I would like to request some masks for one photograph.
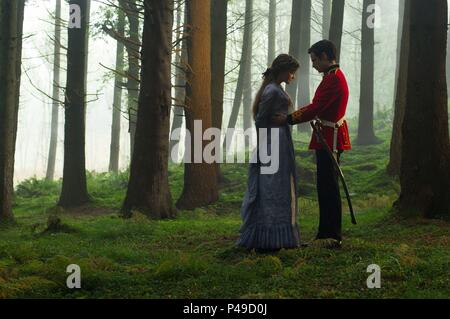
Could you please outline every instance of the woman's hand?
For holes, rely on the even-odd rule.
[[[276,125],[285,125],[287,122],[287,115],[283,113],[276,113],[272,118],[272,122]]]

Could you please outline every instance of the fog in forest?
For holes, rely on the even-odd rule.
[[[16,182],[34,176],[44,178],[47,162],[50,135],[52,75],[53,44],[54,28],[53,14],[55,5],[54,1],[40,1],[28,1],[25,12],[21,93],[14,177]],[[89,45],[88,90],[86,118],[86,168],[91,171],[103,172],[108,170],[114,83],[114,75],[108,68],[114,69],[115,63],[116,41],[98,30],[104,15],[105,4],[100,1],[92,1]],[[375,39],[375,112],[392,110],[393,104],[397,42],[398,14],[399,1],[377,0],[379,8],[376,18]],[[345,5],[344,30],[340,63],[349,83],[350,97],[347,113],[348,119],[358,115],[359,103],[361,52],[361,19],[362,1],[348,0]],[[226,66],[224,117],[223,125],[226,126],[232,106],[238,71],[238,66],[242,45],[243,15],[245,8],[245,0],[230,0],[228,12],[228,32]],[[253,97],[261,84],[261,74],[267,68],[268,0],[257,0],[254,5],[252,79]],[[277,53],[288,53],[291,9],[291,0],[278,0],[276,48]],[[121,126],[120,169],[126,169],[129,163],[129,144],[127,115],[124,111]],[[311,43],[321,40],[322,0],[313,0],[311,34]],[[61,177],[63,161],[64,113],[61,105],[59,116],[59,130],[55,177]],[[312,97],[321,79],[320,75],[307,64],[300,67],[309,69],[311,74],[310,92]],[[65,86],[65,48],[61,55],[61,87]],[[62,17],[67,20],[69,13],[68,4],[63,2]],[[66,44],[67,28],[62,28],[63,48]],[[242,115],[238,121],[238,126],[242,127]],[[126,88],[121,98],[126,101]]]

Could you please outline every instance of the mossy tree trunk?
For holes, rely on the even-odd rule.
[[[0,212],[0,222],[8,222],[13,221],[13,215],[12,206],[14,189],[13,188],[14,164],[14,159],[17,129],[21,72],[22,42],[24,12],[25,0],[15,0],[13,1],[4,1],[0,2],[0,108]]]
[[[116,67],[114,93],[112,112],[111,139],[110,146],[109,172],[119,172],[120,139],[121,123],[122,95],[123,77],[122,77],[124,65],[124,45],[122,41],[117,41],[116,52]],[[125,16],[122,10],[118,9],[118,13],[117,32],[119,37],[124,37],[125,29]]]
[[[187,42],[187,47],[190,70],[187,74],[187,93],[186,124],[187,130],[194,136],[194,120],[200,120],[202,124],[202,128],[201,135],[206,130],[212,126],[211,105],[211,16],[211,4],[209,1],[197,0],[192,0],[188,2],[187,8],[188,24],[192,27]],[[214,202],[218,200],[218,193],[216,171],[215,165],[211,164],[205,163],[202,155],[205,147],[209,142],[203,140],[200,146],[200,150],[191,143],[191,154],[195,157],[201,156],[200,163],[185,163],[184,182],[183,192],[177,203],[177,207],[181,209],[194,209]],[[195,154],[196,148],[199,154]]]
[[[408,67],[409,39],[409,6],[405,6],[405,0],[402,0],[399,5],[404,7],[399,9],[404,13],[400,13],[401,19],[402,27],[399,27],[400,35],[399,34],[400,42],[400,55],[398,59],[395,96],[394,113],[393,126],[390,147],[390,156],[387,171],[391,176],[399,176],[401,163],[401,154],[402,126],[406,103],[406,91]]]
[[[375,0],[363,0],[362,26],[361,24],[362,32],[361,63],[360,101],[359,114],[358,133],[356,141],[356,144],[363,145],[369,145],[377,143],[379,140],[376,138],[374,130],[374,66],[375,68],[374,60],[375,54],[374,29],[375,27],[369,23],[369,17],[372,13],[368,11],[369,6],[375,5]]]
[[[339,63],[340,59],[341,47],[343,28],[344,17],[345,5],[345,0],[332,0],[332,7],[330,27],[329,34],[329,40],[333,42],[336,46],[337,52],[337,60]]]
[[[80,28],[74,27],[68,29],[67,68],[67,76],[65,94],[65,103],[64,158],[62,189],[58,205],[67,208],[80,206],[90,201],[87,189],[85,159],[85,122],[86,100],[86,79],[88,43],[89,0],[70,0],[69,5],[79,5],[81,16]]]
[[[46,174],[46,180],[53,180],[55,171],[56,153],[57,148],[58,132],[59,106],[60,92],[59,94],[60,86],[60,70],[61,38],[61,0],[56,0],[55,15],[55,25],[54,48],[53,77],[52,107],[51,124],[51,130],[49,151]]]
[[[409,53],[407,79],[406,107],[402,127],[402,156],[400,174],[401,193],[396,205],[401,214],[409,216],[415,216],[419,215],[427,218],[442,217],[448,218],[450,214],[450,151],[448,125],[448,105],[445,66],[446,62],[447,16],[447,1],[443,0],[426,1],[418,0],[408,0],[407,4],[410,10],[409,37]]]
[[[139,210],[155,219],[175,218],[176,212],[172,204],[168,178],[168,161],[171,101],[171,71],[173,11],[173,0],[144,0],[144,24],[142,50],[141,90],[139,96],[139,101],[134,154],[131,162],[129,183],[126,197],[123,205],[122,212],[125,217],[130,217],[133,209]]]
[[[212,0],[211,17],[211,70],[212,82],[211,86],[212,108],[212,126],[217,128],[222,129],[223,114],[224,96],[225,68],[227,29],[227,14],[228,0]],[[216,175],[219,183],[223,181],[224,179],[220,169],[220,164],[216,162]]]

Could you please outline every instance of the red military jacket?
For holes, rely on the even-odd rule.
[[[316,117],[329,123],[328,124],[336,123],[344,118],[347,106],[349,95],[349,91],[346,79],[344,73],[340,70],[339,65],[334,65],[324,73],[324,77],[317,90],[311,104],[301,108],[287,117],[290,125],[313,121]],[[345,119],[337,131],[337,137],[336,150],[350,150],[351,146],[347,123]],[[334,145],[334,128],[327,126],[323,126],[322,134],[332,150]],[[322,148],[314,133],[309,148],[312,149],[320,149]]]

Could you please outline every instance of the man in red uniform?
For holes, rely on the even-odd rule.
[[[320,119],[322,124],[322,133],[330,148],[334,153],[338,161],[342,152],[351,149],[347,123],[344,118],[349,96],[349,91],[345,76],[336,62],[336,46],[328,40],[323,40],[310,47],[309,52],[314,69],[323,74],[323,79],[316,92],[312,103],[299,109],[288,116],[279,114],[274,117],[274,121],[278,124],[288,123],[293,125],[311,121],[315,119]],[[337,172],[334,170],[332,160],[313,134],[309,148],[316,151],[317,167],[317,186],[320,215],[319,231],[315,239],[332,239],[331,247],[340,247],[342,239],[341,232],[341,221],[342,211]]]

